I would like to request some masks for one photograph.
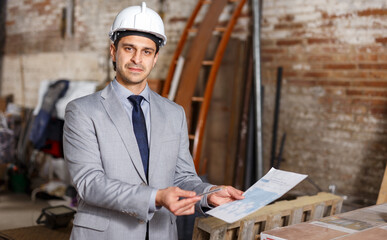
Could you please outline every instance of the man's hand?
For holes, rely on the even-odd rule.
[[[209,190],[212,190],[218,188],[222,188],[222,190],[209,195],[207,198],[207,202],[211,205],[215,207],[235,200],[239,200],[244,199],[243,192],[230,186],[215,186],[217,187],[213,187]]]
[[[196,193],[192,191],[186,191],[181,189],[177,187],[169,187],[165,189],[158,190],[156,196],[156,206],[163,206],[175,215],[177,216],[194,214],[195,210],[195,203],[200,200],[201,200],[201,196],[196,196]]]

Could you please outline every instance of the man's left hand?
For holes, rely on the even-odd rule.
[[[231,186],[215,186],[217,187],[213,187],[209,190],[213,190],[217,188],[222,188],[222,190],[209,195],[207,198],[207,203],[215,207],[232,201],[244,199],[243,192]]]

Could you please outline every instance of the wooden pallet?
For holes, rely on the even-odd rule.
[[[329,193],[321,192],[314,196],[306,196],[298,197],[297,199],[288,201],[280,201],[264,207],[259,210],[236,222],[229,224],[219,219],[212,217],[202,217],[196,218],[194,227],[193,240],[221,240],[228,240],[237,239],[242,240],[259,239],[259,234],[264,231],[272,229],[277,227],[281,227],[311,220],[319,219],[323,217],[340,213],[343,201],[341,197]]]

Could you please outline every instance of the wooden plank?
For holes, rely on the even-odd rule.
[[[380,204],[385,203],[387,202],[387,164],[385,170],[384,175],[380,189],[376,204]]]
[[[264,229],[272,229],[277,228],[282,226],[281,222],[282,218],[281,214],[272,214],[274,215],[270,215],[266,223],[266,228]]]
[[[331,216],[332,215],[341,213],[342,206],[343,202],[341,201],[339,202],[338,202],[334,204],[333,203],[334,209],[332,208]]]
[[[298,224],[296,223],[301,223],[302,221],[303,212],[303,208],[295,208],[293,211],[291,216],[289,225]]]
[[[323,201],[322,203],[315,205],[313,210],[312,213],[311,220],[319,219],[323,217],[323,212],[324,214],[325,205]]]
[[[207,4],[205,0],[199,0],[196,6],[187,22],[175,51],[168,72],[164,85],[163,91],[162,92],[162,96],[167,97],[169,97],[168,96],[175,71],[176,65],[178,59],[181,55],[183,51],[185,44],[186,44],[189,33],[189,29],[191,28],[194,23],[197,16],[203,4]]]
[[[175,102],[183,106],[186,114],[189,128],[191,124],[191,100],[194,94],[195,88],[198,78],[201,66],[205,56],[207,48],[212,36],[212,32],[217,24],[219,17],[227,3],[227,0],[218,0],[213,2],[212,2],[205,17],[204,18],[201,25],[199,26],[199,30],[188,52],[182,72],[179,88],[176,95]]]
[[[242,221],[240,227],[239,233],[238,235],[238,239],[243,240],[253,240],[255,237],[255,233],[254,228],[255,222],[254,220],[250,220],[248,221]]]
[[[201,218],[196,218],[195,221],[194,225],[193,234],[192,240],[202,240],[207,239],[208,233],[198,227],[198,223],[200,219]]]
[[[224,227],[217,229],[211,232],[210,239],[211,240],[226,240],[226,237],[227,227],[224,226]]]

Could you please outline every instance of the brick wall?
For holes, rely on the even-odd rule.
[[[16,103],[28,107],[34,107],[37,102],[37,95],[40,82],[49,79],[54,80],[62,78],[73,80],[92,80],[102,82],[114,75],[108,53],[110,42],[108,38],[108,32],[116,14],[122,9],[128,6],[141,3],[141,0],[132,0],[126,1],[112,0],[94,1],[74,0],[74,31],[73,36],[62,36],[63,20],[63,8],[67,7],[68,0],[13,0],[7,2],[6,31],[6,40],[5,53],[1,78],[1,95],[14,94]],[[163,9],[168,44],[161,50],[157,66],[149,77],[162,79],[166,76],[171,56],[179,39],[181,31],[196,2],[187,0],[168,0],[163,7],[158,0],[147,0],[147,6],[159,12]]]
[[[284,156],[283,169],[309,174],[312,180],[323,189],[327,191],[330,184],[336,184],[338,193],[362,198],[366,200],[375,201],[379,190],[387,157],[387,4],[384,0],[366,1],[359,0],[355,1],[325,0],[312,1],[300,0],[275,0],[263,2],[262,45],[262,75],[265,88],[264,117],[264,141],[268,150],[271,143],[275,88],[277,67],[283,66],[283,84],[278,135],[287,134]],[[270,158],[270,150],[264,152],[266,161]],[[304,188],[314,189],[309,185]]]
[[[331,184],[336,184],[339,193],[371,200],[375,200],[378,192],[387,157],[387,25],[387,6],[384,0],[313,0],[263,0],[262,47],[262,76],[265,89],[263,129],[265,146],[264,153],[265,164],[269,161],[275,90],[276,70],[279,65],[284,69],[279,129],[278,134],[287,133],[283,162],[280,168],[308,174],[324,191]],[[1,95],[14,93],[16,103],[29,107],[36,106],[39,83],[43,80],[65,78],[73,80],[93,80],[101,82],[114,75],[108,55],[109,42],[107,34],[116,13],[124,7],[142,2],[133,0],[106,0],[94,1],[74,0],[74,33],[72,37],[61,35],[63,9],[68,3],[64,0],[7,0],[6,43],[1,80]],[[168,43],[162,50],[156,67],[151,78],[165,78],[170,59],[188,17],[197,1],[186,0],[167,0],[162,8],[158,0],[148,0],[147,5],[157,11],[163,9]],[[246,33],[248,18],[245,14],[241,26],[236,27],[239,36]],[[209,177],[223,182],[222,173],[216,172]],[[302,188],[313,191],[313,187],[304,183]],[[225,142],[217,146],[216,152],[225,147]]]

